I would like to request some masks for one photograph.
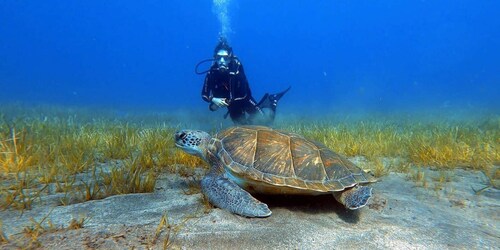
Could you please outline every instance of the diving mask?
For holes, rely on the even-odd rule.
[[[228,69],[229,68],[230,56],[227,50],[219,50],[216,55],[215,57],[215,61],[217,64],[219,70],[224,71]]]

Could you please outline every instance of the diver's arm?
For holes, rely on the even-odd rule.
[[[236,80],[235,85],[232,90],[233,90],[233,100],[238,101],[236,100],[241,100],[251,96],[251,94],[247,78],[244,71],[243,66],[239,61],[238,63],[238,67],[236,73]],[[235,93],[239,93],[239,97],[237,94]]]
[[[211,102],[212,96],[211,91],[211,87],[213,84],[214,79],[213,78],[210,71],[209,71],[206,76],[204,82],[201,95],[202,95],[202,99],[207,102]]]

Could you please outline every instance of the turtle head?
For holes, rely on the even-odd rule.
[[[206,159],[206,154],[209,147],[209,143],[211,136],[207,133],[203,131],[197,130],[180,130],[175,133],[175,145],[183,150],[187,153],[193,155]]]

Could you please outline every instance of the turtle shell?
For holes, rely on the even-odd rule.
[[[344,157],[332,151],[322,144],[305,138],[296,134],[276,130],[260,126],[242,126],[229,128],[217,135],[217,154],[226,169],[239,178],[258,184],[268,184],[275,187],[283,186],[291,188],[321,192],[341,191],[349,187],[364,183],[373,182],[374,178]]]

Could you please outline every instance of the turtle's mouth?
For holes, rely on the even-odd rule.
[[[175,146],[181,148],[185,148],[187,147],[185,143],[184,144],[182,140],[178,140],[176,141],[175,142]]]
[[[197,147],[193,147],[177,143],[175,143],[176,147],[180,148],[181,149],[186,153],[192,155],[198,156],[200,155],[200,151]]]

